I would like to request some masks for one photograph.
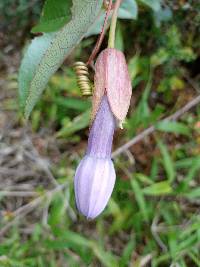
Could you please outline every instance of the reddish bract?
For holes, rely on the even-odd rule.
[[[115,117],[121,122],[123,122],[127,114],[130,103],[132,92],[131,81],[130,79],[126,62],[124,55],[121,51],[111,48],[107,48],[101,52],[96,62],[95,67],[95,75],[94,79],[95,87],[93,98],[92,121],[93,121],[99,108],[103,95],[106,94],[112,111]]]

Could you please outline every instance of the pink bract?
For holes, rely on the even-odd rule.
[[[93,98],[92,121],[93,121],[96,115],[100,105],[103,95],[106,94],[112,111],[115,117],[121,122],[123,122],[127,114],[130,103],[132,92],[131,81],[129,76],[128,69],[124,55],[122,52],[113,48],[107,48],[101,52],[96,62],[95,67],[95,75],[94,79],[95,87]]]

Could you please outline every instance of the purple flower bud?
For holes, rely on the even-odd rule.
[[[102,99],[100,106],[90,131],[87,150],[86,155],[82,160],[77,168],[74,180],[75,194],[77,207],[80,212],[88,218],[94,218],[100,214],[104,209],[112,193],[115,182],[116,176],[112,160],[111,159],[111,151],[114,131],[116,126],[115,125],[115,119],[110,109],[106,95]]]

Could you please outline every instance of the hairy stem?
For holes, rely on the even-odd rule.
[[[112,8],[112,0],[109,0],[109,3],[108,4],[106,13],[103,26],[102,30],[99,36],[96,44],[89,58],[87,63],[85,64],[90,65],[92,61],[92,59],[93,61],[95,57],[99,50],[105,35],[106,29],[106,27],[110,13],[110,12]]]

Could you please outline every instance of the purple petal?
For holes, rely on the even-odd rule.
[[[113,164],[111,159],[95,158],[96,157],[86,155],[80,163],[77,169],[74,182],[75,188],[75,194],[77,206],[80,212],[88,218],[94,218],[100,214],[104,209],[112,193],[115,182],[116,176]]]
[[[100,214],[104,209],[112,193],[116,177],[116,176],[113,164],[111,160],[111,153],[113,137],[116,122],[114,117],[112,113],[106,96],[104,96],[100,105],[100,107],[94,121],[89,135],[88,146],[86,155],[80,163],[77,169],[74,180],[75,195],[77,206],[80,212],[88,218],[94,218]]]
[[[111,153],[113,138],[114,131],[116,126],[116,122],[114,117],[112,113],[106,96],[104,96],[100,105],[100,107],[97,114],[90,131],[88,143],[87,154],[90,155],[94,155],[94,156],[103,158],[107,157],[111,157]]]

